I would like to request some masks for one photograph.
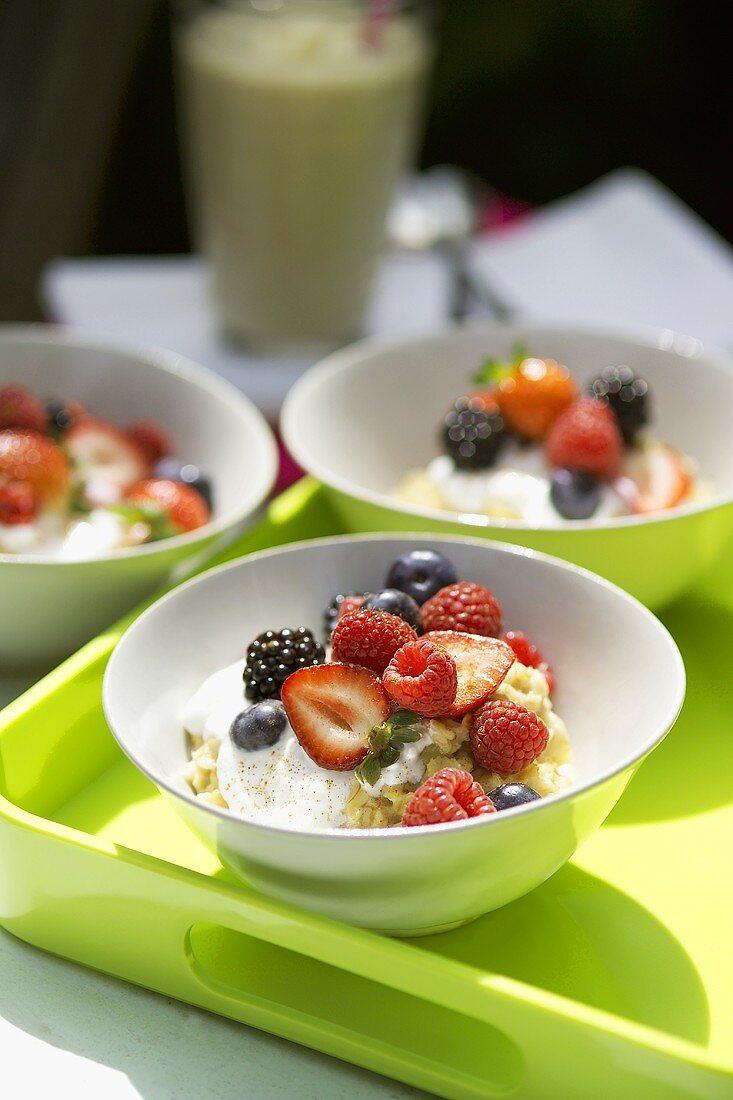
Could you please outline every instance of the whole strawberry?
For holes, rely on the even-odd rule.
[[[528,357],[521,361],[512,374],[500,380],[497,393],[497,401],[502,415],[509,429],[521,437],[535,441],[543,440],[557,418],[575,398],[577,391],[573,378],[565,366],[553,360]]]
[[[421,612],[425,632],[450,630],[492,637],[498,636],[502,631],[503,615],[499,602],[489,589],[479,584],[468,581],[460,581],[443,588],[422,605]]]
[[[522,771],[531,764],[544,752],[548,739],[548,730],[538,715],[517,704],[502,700],[489,700],[473,715],[469,736],[471,750],[475,761],[478,765],[501,776],[510,776]]]
[[[616,473],[622,457],[623,443],[615,415],[610,407],[600,400],[584,397],[574,402],[559,416],[549,433],[546,448],[547,460],[552,467],[566,467],[584,471],[600,478],[610,478]]]
[[[0,431],[0,479],[9,482],[22,482],[30,489],[38,502],[55,506],[63,503],[70,489],[70,468],[63,451],[48,438],[34,431],[8,429]]]
[[[353,612],[339,619],[331,635],[332,661],[354,664],[367,668],[381,676],[394,655],[402,646],[417,639],[416,631],[401,618],[388,612],[370,609]]]
[[[445,768],[423,782],[413,795],[403,814],[402,825],[411,827],[457,821],[489,814],[495,812],[495,807],[478,783],[474,781],[470,772],[453,768]]]
[[[383,676],[383,685],[394,702],[399,706],[407,708],[424,717],[439,717],[451,714],[457,693],[457,664],[448,652],[427,639],[419,639],[408,643],[399,649],[388,664]]]

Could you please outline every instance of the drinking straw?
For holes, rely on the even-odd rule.
[[[363,39],[369,47],[376,48],[380,45],[386,25],[391,15],[395,0],[369,0],[364,18],[363,31]]]

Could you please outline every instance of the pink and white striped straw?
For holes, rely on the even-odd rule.
[[[369,0],[363,26],[363,37],[366,44],[375,49],[380,45],[386,25],[392,13],[394,5],[394,0]]]

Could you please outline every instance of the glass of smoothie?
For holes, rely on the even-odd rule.
[[[431,2],[425,0],[216,0],[189,5],[177,35],[185,164],[190,184],[191,212],[196,240],[210,262],[215,304],[224,334],[241,343],[268,348],[326,346],[345,342],[359,334],[383,240],[387,213],[394,192],[414,153],[420,128],[425,80],[431,57]]]

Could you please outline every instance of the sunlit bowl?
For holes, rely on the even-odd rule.
[[[553,874],[609,814],[638,765],[672,727],[683,700],[686,680],[679,651],[663,626],[639,603],[602,579],[555,559],[480,539],[366,535],[317,540],[252,555],[188,582],[152,606],[125,633],[111,657],[103,686],[107,721],[125,753],[167,796],[195,833],[244,881],[281,899],[352,923],[400,935],[454,926],[519,897]],[[303,624],[317,630],[334,591],[378,590],[394,557],[414,547],[437,547],[455,563],[460,576],[489,585],[501,599],[507,623],[526,630],[551,660],[557,676],[556,711],[567,722],[578,782],[570,789],[523,807],[463,822],[419,828],[301,831],[255,823],[195,798],[182,778],[188,750],[180,716],[185,702],[210,674],[243,658],[248,641],[264,629]]]
[[[460,329],[418,339],[362,342],[335,353],[305,374],[288,395],[281,422],[286,443],[300,464],[323,483],[348,531],[416,530],[473,534],[520,544],[564,558],[611,579],[651,607],[659,607],[686,590],[733,542],[733,436],[729,415],[733,404],[733,360],[719,353],[706,352],[698,342],[660,332],[637,338],[574,328],[530,324]],[[583,386],[605,366],[626,363],[648,381],[653,402],[652,434],[685,452],[698,463],[700,474],[712,487],[710,498],[652,515],[574,522],[572,526],[534,527],[521,523],[409,505],[389,495],[409,470],[426,466],[439,452],[438,427],[454,400],[471,387],[470,376],[486,356],[507,357],[516,341],[525,344],[531,353],[564,361]]]

